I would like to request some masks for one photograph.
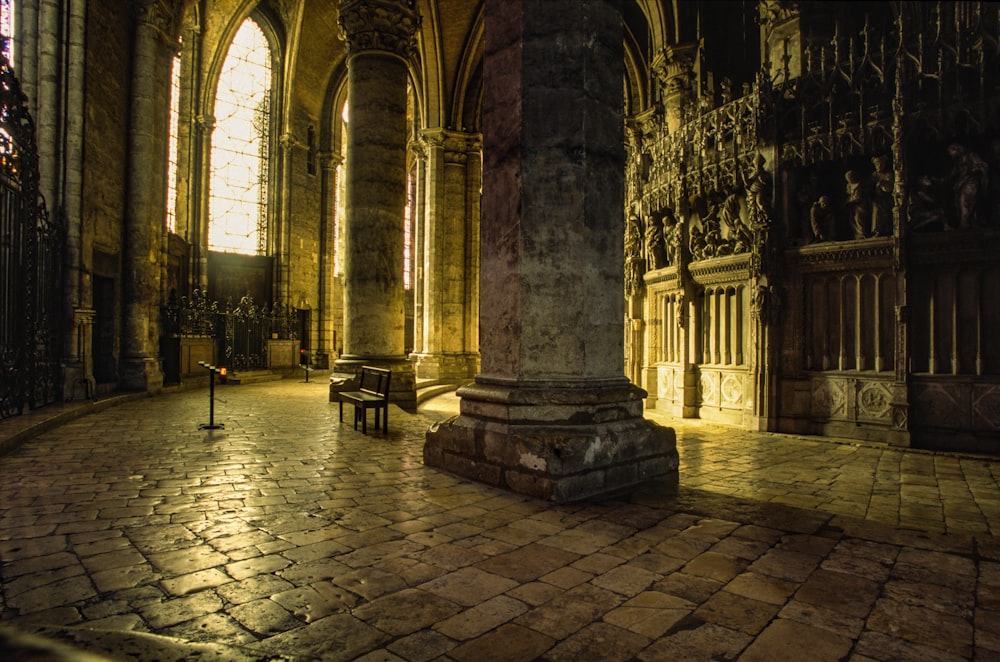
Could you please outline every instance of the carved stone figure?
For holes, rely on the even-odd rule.
[[[728,77],[724,77],[720,83],[720,101],[723,106],[732,100],[732,82]]]
[[[764,169],[764,157],[758,154],[756,159],[754,171],[748,179],[746,190],[746,195],[751,227],[753,230],[769,227],[771,218],[770,210],[771,180],[769,173]]]
[[[699,260],[707,258],[706,251],[706,243],[705,234],[700,226],[693,225],[690,230],[689,248],[693,259]]]
[[[677,221],[670,209],[665,209],[662,218],[662,229],[667,256],[669,265],[680,265],[681,229],[681,225]]]
[[[825,242],[833,239],[833,230],[835,219],[829,196],[825,195],[820,195],[818,199],[813,203],[810,209],[810,223],[813,242]]]
[[[930,177],[924,175],[919,178],[918,183],[908,194],[907,212],[910,225],[913,229],[926,231],[951,229],[948,223],[945,211],[932,194],[933,183]]]
[[[871,213],[871,200],[865,185],[857,171],[849,169],[845,174],[846,185],[845,189],[846,197],[845,206],[849,225],[853,233],[853,239],[865,239],[868,235],[867,230]]]
[[[626,260],[641,256],[641,240],[638,216],[633,212],[626,220],[625,251]]]
[[[632,296],[638,291],[643,271],[642,258],[642,239],[639,227],[639,217],[633,212],[626,220],[625,247],[625,291],[627,295]]]
[[[655,217],[649,217],[647,225],[645,235],[647,267],[650,271],[667,266],[667,258],[662,229]]]
[[[726,255],[732,253],[732,246],[723,238],[719,216],[721,209],[720,201],[718,192],[714,192],[702,200],[702,207],[700,215],[700,223],[698,229],[692,228],[692,242],[691,246],[692,254],[696,259],[704,259]]]
[[[719,205],[718,217],[721,223],[728,231],[732,253],[741,253],[751,250],[753,242],[752,232],[743,219],[740,212],[740,201],[737,193],[732,193]]]
[[[872,236],[888,236],[892,234],[892,217],[894,178],[889,159],[885,156],[874,156],[871,160],[874,170],[871,178],[873,191],[872,204],[871,232]]]
[[[731,253],[731,248],[723,238],[722,236],[718,218],[710,218],[704,229],[705,233],[706,253],[706,257],[717,257],[727,255]]]
[[[809,231],[806,226],[811,222],[811,211],[820,194],[819,179],[817,173],[812,170],[796,189],[795,195],[796,199],[798,216],[797,219],[801,234],[806,243],[810,242]]]
[[[981,198],[988,190],[988,165],[977,153],[967,150],[959,144],[953,144],[948,147],[948,152],[953,160],[953,168],[950,177],[955,197],[955,209],[959,228],[964,229],[978,225],[979,221]]]
[[[763,283],[759,283],[754,292],[751,302],[751,315],[754,319],[758,319],[765,323],[768,323],[776,319],[780,304],[777,290],[774,286]]]

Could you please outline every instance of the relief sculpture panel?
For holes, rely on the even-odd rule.
[[[1000,431],[1000,385],[992,384],[982,384],[973,386],[972,407],[973,419],[972,423],[975,430]]]
[[[817,378],[812,381],[811,388],[812,414],[814,419],[846,418],[847,406],[847,389],[846,380],[833,378]]]
[[[938,428],[959,428],[962,416],[961,393],[958,386],[932,382],[915,384],[911,392],[911,399],[917,405],[910,410],[915,424]]]
[[[889,422],[890,415],[891,392],[888,383],[876,381],[859,381],[857,396],[857,419],[864,419]]]

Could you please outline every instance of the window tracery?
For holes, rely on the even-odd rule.
[[[267,243],[268,190],[270,142],[271,66],[270,48],[261,27],[248,17],[234,37],[218,80],[214,114],[216,122],[212,138],[208,242],[209,250],[247,254],[265,254]]]

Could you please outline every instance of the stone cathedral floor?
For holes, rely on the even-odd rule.
[[[455,396],[438,396],[414,416],[392,408],[388,432],[363,435],[338,419],[323,379],[218,387],[215,417],[224,430],[198,430],[208,419],[207,389],[135,398],[69,420],[31,437],[0,457],[0,651],[4,660],[35,659],[34,645],[54,659],[175,660],[923,660],[1000,659],[1000,458],[901,450],[878,445],[740,431],[693,422],[662,420],[678,429],[681,486],[675,496],[650,488],[624,499],[556,506],[491,489],[422,466],[423,433],[431,422],[455,410]],[[0,437],[12,438],[28,416],[0,422]]]

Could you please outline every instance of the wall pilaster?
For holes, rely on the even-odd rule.
[[[336,321],[334,315],[335,310],[334,263],[336,251],[336,243],[337,209],[336,198],[339,187],[339,167],[344,159],[340,155],[332,152],[324,152],[319,154],[321,197],[321,231],[320,253],[319,304],[318,335],[316,351],[317,359],[325,368],[329,366],[330,357],[336,356]]]
[[[478,311],[470,306],[470,289],[478,289],[469,269],[470,233],[478,234],[478,225],[470,215],[470,177],[479,173],[469,167],[480,159],[481,144],[478,135],[433,128],[422,133],[423,150],[426,154],[424,183],[425,199],[421,252],[423,268],[422,290],[421,345],[416,357],[416,370],[419,377],[460,383],[468,381],[476,374],[478,336],[468,336],[470,328],[468,321]]]
[[[198,150],[197,168],[191,179],[196,182],[198,194],[191,197],[196,201],[192,208],[191,245],[191,271],[192,287],[207,293],[208,287],[208,228],[210,197],[208,193],[210,184],[211,168],[210,164],[212,135],[215,127],[215,117],[208,115],[199,115],[195,120]]]

